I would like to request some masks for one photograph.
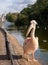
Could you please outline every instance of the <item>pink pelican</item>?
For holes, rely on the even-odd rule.
[[[28,57],[28,62],[30,60],[36,61],[34,57],[34,54],[35,52],[38,48],[38,37],[35,37],[35,31],[37,23],[35,20],[32,20],[31,23],[31,25],[30,25],[26,35],[27,37],[29,34],[30,33],[30,37],[28,37],[26,38],[24,43],[23,46],[24,54],[29,56],[30,55],[31,55],[31,60],[30,58],[30,57]],[[29,32],[31,31],[31,33]]]

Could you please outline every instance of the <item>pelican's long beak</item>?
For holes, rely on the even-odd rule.
[[[34,20],[33,20],[30,22],[31,24],[27,32],[26,36],[28,36],[28,35],[33,27],[34,31],[36,28],[37,22]]]
[[[31,23],[31,25],[30,25],[28,30],[26,36],[28,36],[30,32],[32,29],[32,27],[35,31],[36,27],[37,24]]]
[[[27,32],[26,36],[28,36],[30,32],[33,27],[32,24],[29,26],[29,28]]]

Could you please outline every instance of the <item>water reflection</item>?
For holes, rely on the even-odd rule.
[[[47,37],[48,31],[46,30],[45,30],[38,28],[36,31],[36,36],[40,37],[39,38],[39,49],[36,51],[35,55],[36,59],[38,59],[42,64],[43,65],[48,65],[48,35]],[[9,32],[10,33],[15,36],[21,45],[23,45],[23,43],[26,37],[25,36],[27,29],[28,28],[23,27],[25,28],[21,27],[18,28],[13,25],[9,25],[8,24],[7,29]]]

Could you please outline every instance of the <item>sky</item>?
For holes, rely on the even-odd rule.
[[[0,0],[0,14],[4,13],[13,12],[20,12],[23,8],[27,7],[28,4],[33,4],[38,0]]]

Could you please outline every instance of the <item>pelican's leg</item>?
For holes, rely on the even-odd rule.
[[[24,56],[24,60],[25,58],[28,62],[29,60],[30,62],[29,55],[28,53],[24,53],[23,58]]]
[[[28,54],[25,54],[25,59],[28,61],[32,61],[30,58],[30,54],[26,53]]]
[[[28,54],[28,61],[32,61],[30,57],[30,54]]]
[[[37,61],[34,56],[34,51],[32,54],[32,61]]]

